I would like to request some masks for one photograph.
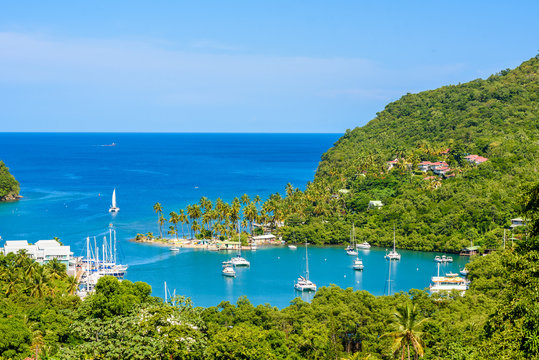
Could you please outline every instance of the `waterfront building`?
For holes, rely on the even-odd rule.
[[[61,263],[65,265],[68,272],[73,270],[75,266],[75,260],[69,246],[63,245],[56,240],[40,240],[33,244],[28,243],[26,240],[6,240],[4,246],[0,251],[5,255],[12,253],[17,253],[21,250],[25,250],[29,257],[33,259],[37,262],[43,265],[52,260],[57,259]]]
[[[272,234],[267,234],[263,235],[255,236],[252,238],[252,243],[256,245],[268,244],[272,244],[277,242],[276,236]]]

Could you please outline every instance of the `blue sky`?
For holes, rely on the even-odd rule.
[[[408,92],[412,93],[487,76],[502,69],[515,67],[539,52],[539,1],[275,1],[205,1],[191,2],[169,1],[20,1],[0,4],[0,118],[3,131],[72,131],[235,132],[341,132],[367,123],[388,103]]]

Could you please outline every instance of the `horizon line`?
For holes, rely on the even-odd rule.
[[[219,132],[215,131],[211,132],[197,132],[193,131],[177,132],[144,131],[0,131],[0,134],[298,134],[307,134],[305,135],[314,134],[343,134],[346,132],[247,132],[231,132],[227,131]]]

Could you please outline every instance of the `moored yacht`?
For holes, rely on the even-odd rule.
[[[367,242],[366,241],[360,244],[357,244],[356,247],[358,249],[370,249],[371,247],[371,245]]]
[[[451,256],[441,255],[443,256],[436,255],[434,259],[435,262],[444,263],[449,262],[453,262],[453,258]]]
[[[355,244],[355,230],[354,223],[353,225],[350,236],[350,244],[346,249],[347,256],[348,255],[353,256],[357,256],[358,254]]]
[[[224,276],[231,277],[235,277],[236,275],[236,273],[231,262],[224,262],[223,264],[222,275]]]
[[[362,270],[364,269],[364,265],[363,264],[362,259],[356,258],[354,261],[353,266],[352,266],[354,270]]]
[[[309,279],[308,256],[307,246],[307,242],[305,243],[306,257],[306,268],[305,277],[301,276],[299,276],[295,284],[294,283],[294,288],[298,291],[304,292],[305,291],[315,291],[317,290],[317,286],[310,280]]]
[[[393,249],[388,253],[386,253],[385,258],[391,260],[400,260],[401,256],[398,252],[396,252],[395,232],[395,226],[394,229],[394,234]]]
[[[241,256],[241,254],[239,254],[229,260],[234,266],[244,266],[248,267],[250,266],[250,262]]]

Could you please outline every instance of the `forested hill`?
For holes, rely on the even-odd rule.
[[[15,200],[19,198],[19,194],[20,186],[18,182],[9,171],[9,170],[6,166],[3,161],[0,161],[0,201]]]
[[[476,153],[488,156],[509,158],[519,162],[518,155],[537,155],[537,147],[539,119],[539,56],[525,62],[513,70],[505,70],[484,80],[478,79],[468,83],[445,87],[416,94],[407,94],[397,101],[391,103],[371,121],[363,127],[349,131],[324,155],[318,171],[318,176],[329,176],[337,170],[338,174],[354,175],[357,171],[371,170],[375,164],[368,163],[371,159],[383,162],[403,153],[413,160],[427,154],[435,154],[450,147],[452,156],[462,153]]]
[[[301,233],[318,238],[319,242],[341,242],[349,232],[339,230],[355,221],[360,238],[385,246],[391,241],[393,224],[397,227],[398,246],[414,249],[433,250],[458,250],[471,242],[486,247],[500,246],[504,227],[509,228],[511,218],[518,214],[518,194],[531,182],[538,179],[539,155],[539,56],[526,61],[514,70],[505,70],[484,80],[480,79],[463,84],[448,86],[415,94],[408,94],[390,104],[365,126],[348,130],[322,158],[314,181],[307,190],[330,189],[331,198],[325,198],[326,208],[314,212],[324,221],[308,220],[303,229],[298,226],[286,233]],[[424,161],[446,162],[449,169],[445,176],[419,171],[418,164]],[[471,154],[489,159],[478,165],[467,162],[464,157]],[[377,210],[367,208],[370,200],[380,200],[385,205]],[[390,171],[387,161],[398,159]]]

